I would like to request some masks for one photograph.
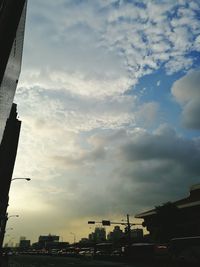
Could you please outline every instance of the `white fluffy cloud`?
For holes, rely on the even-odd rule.
[[[187,128],[196,129],[200,130],[200,116],[199,118],[200,110],[200,70],[195,70],[197,71],[192,71],[178,80],[174,83],[172,89],[172,93],[176,100],[181,106],[183,110],[182,113],[182,119],[183,125],[187,127]]]
[[[101,96],[120,94],[129,89],[130,85],[134,86],[139,78],[156,70],[163,66],[169,74],[182,70],[188,70],[193,64],[193,59],[189,53],[193,51],[199,51],[199,43],[200,27],[197,13],[200,9],[199,1],[173,1],[143,1],[139,4],[135,1],[131,2],[125,1],[114,1],[104,2],[98,0],[94,1],[60,1],[56,4],[52,1],[29,1],[28,18],[25,46],[25,60],[26,70],[21,80],[22,85],[29,83],[42,84],[49,89],[49,84],[54,87],[57,83],[67,89],[82,94],[89,94]]]
[[[165,64],[166,71],[170,74],[185,69],[189,69],[192,65],[193,59],[188,56],[191,51],[196,50],[198,45],[194,46],[193,40],[199,36],[200,32],[198,17],[196,13],[200,7],[196,1],[193,6],[188,5],[187,1],[183,1],[178,7],[179,1],[147,1],[141,2],[141,8],[134,2],[132,3],[124,1],[117,9],[109,14],[109,24],[104,35],[105,45],[106,43],[111,47],[120,51],[127,60],[127,65],[133,77],[138,78],[142,77],[144,74],[148,74],[157,69],[162,65]]]

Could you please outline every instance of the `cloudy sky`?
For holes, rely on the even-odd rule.
[[[10,195],[9,214],[20,214],[20,219],[10,219],[9,226],[14,228],[12,235],[17,239],[22,234],[36,242],[38,235],[51,233],[61,235],[66,242],[74,239],[70,232],[76,233],[78,239],[87,235],[91,230],[86,221],[93,219],[123,219],[128,212],[132,218],[138,213],[170,200],[174,200],[187,196],[190,185],[200,182],[200,116],[200,58],[200,2],[196,0],[154,0],[150,1],[124,0],[29,0],[28,7],[22,71],[15,101],[18,105],[19,116],[22,121],[22,127],[14,177],[32,177],[32,182],[18,181],[13,182]]]

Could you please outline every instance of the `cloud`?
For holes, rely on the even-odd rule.
[[[24,87],[28,88],[32,87],[31,84],[49,90],[58,90],[56,91],[65,90],[73,94],[77,94],[83,96],[103,98],[123,94],[131,84],[128,78],[123,76],[119,76],[114,73],[110,73],[105,71],[105,73],[83,73],[76,71],[68,73],[65,71],[61,71],[43,70],[40,72],[32,70],[30,71],[24,71],[22,77],[20,87]]]
[[[149,133],[141,129],[136,129],[131,132],[117,131],[111,134],[100,134],[93,137],[92,135],[89,140],[93,140],[92,144],[98,144],[104,152],[103,162],[101,157],[89,157],[94,164],[94,169],[90,167],[89,178],[83,174],[81,180],[85,185],[80,187],[76,193],[77,199],[72,205],[78,214],[87,214],[91,216],[93,214],[109,214],[113,209],[113,213],[122,212],[127,209],[134,213],[137,210],[164,202],[168,200],[173,200],[186,194],[190,185],[199,181],[200,176],[199,159],[200,159],[199,140],[190,140],[177,135],[175,130],[166,125],[162,125],[153,133]],[[88,158],[88,153],[94,154],[92,148],[85,156],[86,161]],[[98,187],[98,191],[94,189]]]
[[[142,128],[100,130],[77,134],[64,132],[56,136],[56,145],[52,144],[54,136],[45,132],[46,140],[36,135],[30,139],[28,144],[21,144],[18,155],[20,159],[16,166],[15,175],[30,174],[33,180],[30,188],[15,187],[15,194],[11,194],[10,212],[17,210],[20,203],[20,210],[28,216],[37,224],[42,217],[34,214],[38,204],[48,220],[47,232],[58,231],[65,232],[63,228],[73,229],[73,222],[85,220],[85,225],[90,218],[98,219],[107,218],[121,218],[122,214],[130,213],[133,217],[136,213],[167,201],[171,201],[186,196],[190,185],[199,182],[200,174],[199,162],[200,156],[200,143],[198,138],[191,140],[178,135],[175,130],[167,125],[162,125],[152,133]],[[30,208],[33,213],[28,215],[27,198],[31,201]],[[77,229],[77,234],[82,236],[81,229],[85,229],[83,224],[83,228]],[[53,218],[58,217],[62,218],[61,222],[56,222]],[[45,231],[45,224],[41,224],[40,231]],[[33,235],[35,239],[39,229]],[[30,223],[31,230],[35,227]],[[24,153],[24,149],[31,150]],[[38,142],[40,148],[38,152]],[[30,157],[28,162],[26,157]],[[25,190],[27,194],[22,194]],[[37,149],[33,148],[37,145]],[[22,139],[27,140],[27,137]]]
[[[200,4],[196,1],[132,1],[98,0],[94,1],[68,0],[49,1],[29,0],[23,67],[16,98],[19,114],[22,121],[22,128],[14,176],[19,177],[28,176],[32,178],[31,185],[28,189],[16,184],[10,196],[10,213],[20,209],[25,219],[17,228],[18,233],[30,234],[31,238],[48,231],[67,235],[67,231],[77,231],[77,235],[81,237],[86,229],[87,219],[121,218],[123,214],[129,213],[133,215],[142,210],[186,195],[189,185],[199,182],[200,171],[199,167],[200,147],[199,138],[191,139],[178,135],[175,129],[165,125],[158,127],[162,110],[162,103],[154,102],[152,85],[142,85],[146,93],[135,97],[133,89],[146,74],[150,74],[163,67],[168,75],[180,71],[184,72],[193,67],[195,59],[191,53],[199,51],[199,37],[200,31],[198,15]],[[186,126],[195,128],[199,127],[197,122],[198,106],[194,102],[199,101],[198,72],[190,72],[173,85],[172,94],[183,109],[183,121]],[[157,86],[165,88],[164,78],[159,76]],[[158,102],[162,98],[159,89]]]
[[[178,5],[178,2],[164,1],[165,2],[151,1],[147,2],[143,1],[140,6],[135,3],[131,3],[123,2],[119,8],[109,14],[110,17],[109,22],[110,22],[104,35],[105,42],[114,49],[117,49],[127,59],[127,68],[129,68],[131,75],[137,79],[146,74],[152,73],[154,70],[159,69],[161,65],[165,64],[166,71],[170,74],[183,70],[189,69],[193,63],[193,58],[189,56],[190,52],[195,50],[194,41],[199,35],[200,31],[197,14],[200,8],[199,4],[188,6],[186,1],[182,1],[182,4]]]
[[[118,152],[119,161],[120,163],[113,172],[114,179],[112,185],[111,193],[113,197],[121,200],[119,204],[122,210],[126,207],[134,212],[144,210],[167,201],[172,201],[186,196],[188,191],[189,186],[200,181],[200,174],[199,161],[200,157],[199,140],[189,140],[177,135],[176,131],[165,125],[163,125],[151,134],[144,131],[140,131],[136,133],[129,134],[129,137],[126,143],[121,146]]]
[[[134,124],[134,112],[137,108],[138,105],[136,96],[127,95],[113,96],[101,99],[91,96],[85,96],[62,89],[55,89],[47,90],[46,88],[36,87],[29,88],[29,89],[22,87],[18,89],[18,93],[15,100],[20,103],[19,108],[19,113],[23,114],[21,117],[26,124],[37,131],[39,128],[41,133],[47,130],[58,131],[62,131],[67,130],[76,132],[81,131],[88,131],[97,128],[119,128],[126,124]]]
[[[199,116],[200,112],[200,85],[199,87],[200,81],[200,70],[195,70],[197,71],[192,71],[187,74],[180,79],[175,82],[172,87],[172,93],[175,98],[176,101],[181,105],[182,109],[182,122],[185,127],[198,130],[200,129],[200,120]]]
[[[59,1],[56,5],[51,1],[41,3],[37,1],[29,3],[27,27],[25,43],[24,60],[26,67],[21,78],[21,86],[33,84],[48,88],[63,88],[82,95],[102,96],[122,94],[136,84],[143,75],[149,74],[163,66],[169,75],[182,70],[188,70],[193,66],[194,60],[190,53],[194,51],[199,51],[199,39],[200,29],[198,15],[200,8],[199,3],[186,1],[178,2],[141,1],[141,3],[125,1],[111,1],[104,3],[97,1]],[[55,15],[55,7],[58,11]]]

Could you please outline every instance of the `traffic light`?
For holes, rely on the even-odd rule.
[[[88,224],[95,224],[95,221],[88,221]]]
[[[110,226],[111,224],[112,223],[108,220],[102,220],[102,225],[105,226]]]

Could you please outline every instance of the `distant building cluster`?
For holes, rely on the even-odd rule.
[[[90,233],[88,237],[88,240],[92,242],[104,242],[106,239],[106,232],[105,228],[101,227],[96,227],[94,232]]]
[[[60,237],[56,235],[52,235],[51,234],[47,235],[43,235],[39,236],[38,241],[32,244],[31,245],[31,240],[27,240],[25,236],[20,237],[19,243],[15,245],[17,246],[20,251],[27,251],[31,249],[32,250],[45,250],[49,251],[53,249],[63,249],[69,246],[69,243],[67,242],[59,242]],[[9,246],[13,247],[13,242],[12,244],[9,242],[4,245],[4,247],[9,247]]]
[[[124,231],[121,228],[120,230],[120,226],[116,225],[113,230],[106,235],[106,229],[103,227],[96,227],[94,232],[90,233],[87,240],[87,238],[85,238],[81,239],[81,242],[94,242],[98,243],[102,242],[106,242],[106,241],[114,243],[123,243],[126,241],[127,237],[127,232],[126,227]],[[143,229],[141,228],[137,229],[132,229],[131,232],[131,239],[134,241],[141,241],[143,237]]]

